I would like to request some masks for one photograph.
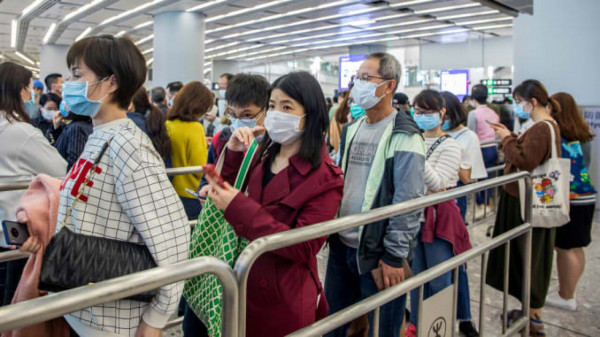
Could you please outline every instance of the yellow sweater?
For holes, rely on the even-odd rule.
[[[208,147],[206,140],[203,125],[199,122],[187,122],[176,119],[166,121],[167,130],[171,140],[172,156],[172,164],[174,168],[180,167],[197,166],[206,164],[208,152]],[[187,188],[193,190],[198,188],[202,174],[189,174],[187,175],[180,175],[173,178],[172,183],[178,195],[183,197],[194,198],[184,190]]]

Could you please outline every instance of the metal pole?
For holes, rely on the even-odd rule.
[[[510,241],[508,241],[505,246],[505,252],[504,257],[505,261],[504,266],[503,295],[503,318],[502,333],[505,334],[508,326],[507,321],[508,302],[509,286],[509,275],[510,253]]]
[[[522,310],[525,317],[529,320],[530,316],[529,307],[530,309],[530,298],[531,276],[531,266],[532,238],[533,230],[530,228],[525,234],[525,246],[524,250],[525,258],[523,265],[523,285],[522,293],[524,298],[522,300]],[[525,208],[525,223],[531,224],[532,214],[532,202],[533,198],[532,181],[531,177],[529,176],[525,178],[525,187],[526,189],[524,206]],[[525,324],[525,329],[523,329],[522,336],[529,336],[529,324]]]
[[[228,264],[213,257],[201,257],[124,276],[77,288],[6,306],[0,308],[0,332],[8,331],[53,319],[75,311],[99,304],[113,301],[158,288],[164,285],[177,282],[206,273],[212,273],[221,281],[223,292],[223,336],[237,336],[238,292],[235,278]]]
[[[459,270],[460,266],[459,266],[454,269],[453,275],[454,273],[454,281],[453,296],[452,317],[452,332],[451,336],[455,336],[455,329],[457,317],[457,310],[458,294],[459,274]]]
[[[22,259],[28,258],[30,254],[28,253],[23,253],[18,250],[10,250],[12,251],[8,251],[0,253],[0,262],[5,262]]]
[[[373,323],[373,337],[379,337],[380,323],[380,307],[377,307],[374,312]]]
[[[199,174],[203,173],[203,171],[202,166],[192,166],[188,167],[184,167],[172,168],[166,169],[167,175],[169,176],[173,176],[191,174]]]
[[[481,337],[485,336],[485,297],[486,281],[486,277],[488,257],[488,251],[487,251],[481,255],[481,270],[480,293],[480,298],[479,333]]]

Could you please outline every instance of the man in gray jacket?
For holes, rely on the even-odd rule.
[[[352,93],[355,102],[366,110],[366,114],[344,128],[341,138],[340,154],[341,161],[340,166],[344,171],[345,182],[344,195],[340,208],[340,216],[356,214],[376,208],[398,203],[425,195],[424,171],[425,161],[425,145],[419,129],[414,121],[404,112],[399,113],[392,107],[392,99],[401,74],[400,64],[392,55],[385,53],[375,53],[368,56],[359,69]],[[373,274],[380,276],[386,289],[405,280],[403,267],[419,229],[421,211],[414,211],[342,232],[330,238],[330,250],[327,271],[325,290],[331,314],[379,292]],[[405,295],[381,307],[380,315],[380,336],[399,336],[406,303]],[[329,337],[346,336],[348,325],[328,333]]]

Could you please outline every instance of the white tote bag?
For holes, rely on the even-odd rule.
[[[544,163],[537,167],[531,172],[533,183],[532,218],[531,223],[532,227],[547,228],[560,227],[570,221],[569,210],[570,212],[570,202],[569,198],[570,188],[570,160],[557,157],[556,138],[554,128],[550,122],[544,121],[550,129],[551,135],[551,157]],[[525,197],[525,184],[523,180],[519,180],[519,186],[521,209],[521,215],[524,220],[525,217],[525,209],[524,205]]]

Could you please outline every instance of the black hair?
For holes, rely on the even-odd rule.
[[[20,122],[32,122],[25,109],[21,94],[22,89],[28,88],[32,78],[32,72],[22,66],[12,62],[4,62],[0,64],[0,110],[8,121],[9,122],[17,121]]]
[[[414,106],[417,106],[423,109],[428,110],[441,111],[444,107],[444,99],[441,94],[437,91],[429,89],[425,89],[418,94],[414,99]]]
[[[53,73],[48,75],[47,75],[44,80],[44,82],[46,86],[47,91],[50,91],[51,89],[51,85],[57,82],[58,80],[58,78],[62,78],[62,75],[58,73]]]
[[[299,153],[300,157],[311,164],[314,169],[321,165],[324,142],[324,137],[329,125],[329,117],[326,109],[324,95],[319,83],[310,73],[303,71],[299,72],[291,72],[277,79],[272,85],[269,91],[269,97],[273,90],[278,89],[303,106],[305,113],[305,121],[301,147]],[[270,142],[267,131],[262,147],[261,153],[264,155]],[[274,151],[279,152],[279,144],[272,144],[275,148]],[[267,159],[273,161],[273,156]]]
[[[395,93],[393,97],[393,104],[403,105],[409,103],[409,98],[406,94],[398,92],[399,93]]]
[[[171,93],[175,93],[179,91],[183,88],[183,83],[179,81],[175,81],[175,82],[168,83],[166,87]]]
[[[219,78],[226,77],[228,82],[231,81],[234,76],[233,74],[229,73],[224,73],[220,75]]]
[[[51,101],[55,103],[57,107],[59,107],[62,100],[61,97],[53,93],[49,92],[40,96],[39,105],[43,107],[49,101]]]
[[[480,104],[486,104],[486,103],[488,96],[488,89],[485,85],[481,84],[476,84],[478,85],[473,86],[471,91],[471,95],[472,99],[476,101]]]
[[[151,95],[152,101],[156,103],[160,103],[164,102],[166,96],[166,92],[164,88],[162,87],[156,87],[152,89],[151,90]]]
[[[266,109],[268,105],[269,95],[269,87],[270,85],[266,78],[260,75],[254,75],[241,73],[235,75],[228,84],[225,98],[230,106],[243,107],[253,104],[261,109]]]
[[[465,111],[463,106],[456,96],[450,92],[445,91],[441,93],[444,100],[444,105],[446,109],[446,115],[448,120],[450,120],[450,130],[454,129],[462,124],[466,124],[467,120],[467,115]]]
[[[67,63],[70,68],[77,65],[80,60],[95,73],[99,80],[115,75],[118,88],[113,92],[111,102],[115,103],[121,108],[126,110],[129,106],[133,97],[136,92],[145,82],[147,69],[145,59],[138,47],[128,37],[117,37],[110,35],[103,35],[99,36],[88,37],[75,42],[68,51],[67,58]]]
[[[146,121],[146,128],[148,135],[151,140],[154,147],[160,155],[164,161],[171,157],[171,143],[165,124],[166,119],[163,113],[155,106],[150,103],[145,88],[141,87],[135,94],[132,99],[132,103],[134,106],[134,111],[145,115]]]
[[[471,99],[473,98],[469,95],[465,95],[462,100],[462,103],[465,103],[466,100]]]
[[[557,100],[549,97],[548,92],[544,85],[540,81],[532,79],[524,81],[515,88],[513,92],[513,97],[522,99],[527,101],[531,103],[531,101],[534,97],[537,100],[538,104],[544,107],[550,106],[550,111],[552,114],[556,113],[560,113],[561,107]]]

